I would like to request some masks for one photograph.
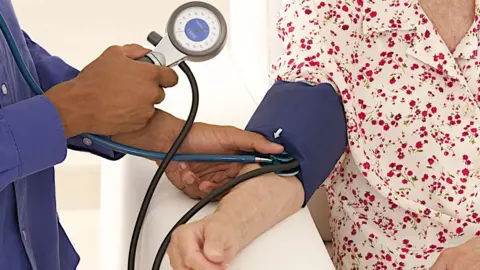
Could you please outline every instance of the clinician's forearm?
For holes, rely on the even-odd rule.
[[[268,174],[248,181],[239,185],[220,201],[216,213],[228,216],[230,220],[239,231],[241,239],[241,250],[260,235],[277,224],[295,213],[301,208],[304,201],[304,193],[302,185],[300,181],[294,177],[284,177],[273,174]],[[258,168],[258,165],[247,165],[241,174],[249,171]]]

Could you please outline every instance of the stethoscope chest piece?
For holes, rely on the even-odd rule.
[[[263,167],[270,166],[275,166],[289,163],[293,161],[294,161],[294,159],[291,155],[286,152],[283,152],[279,154],[272,154],[268,155],[268,159],[272,160],[270,161],[272,162],[263,162],[259,164]],[[282,176],[293,176],[297,175],[300,171],[300,167],[297,167],[292,169],[284,171],[279,171],[275,173],[279,175]]]

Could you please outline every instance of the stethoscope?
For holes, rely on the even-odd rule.
[[[155,48],[144,57],[137,60],[160,66],[172,67],[177,66],[186,74],[192,88],[193,100],[191,110],[184,127],[168,153],[151,151],[132,147],[114,142],[104,137],[91,134],[83,134],[82,136],[97,144],[121,153],[162,161],[148,189],[136,222],[129,251],[128,270],[134,270],[135,264],[136,248],[138,244],[140,233],[148,207],[156,187],[168,164],[172,161],[196,162],[258,163],[263,167],[233,179],[224,186],[214,191],[187,212],[166,236],[156,256],[153,269],[158,270],[165,254],[172,232],[179,226],[186,223],[203,207],[241,182],[266,173],[275,173],[285,176],[291,176],[299,173],[298,163],[288,154],[269,155],[253,153],[241,155],[184,154],[176,154],[192,125],[198,108],[198,86],[192,72],[184,61],[200,62],[210,60],[219,54],[225,46],[227,39],[227,25],[225,19],[218,9],[208,3],[193,1],[180,6],[174,11],[169,20],[165,37],[160,36],[157,32],[151,32],[147,39]],[[0,15],[0,28],[5,38],[22,75],[33,92],[38,95],[44,94],[44,92],[29,71],[20,53],[13,36],[4,18]]]

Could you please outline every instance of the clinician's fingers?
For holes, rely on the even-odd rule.
[[[193,199],[199,199],[204,197],[204,192],[199,189],[199,186],[200,180],[193,172],[189,171],[186,171],[182,173],[182,182],[184,183],[185,187],[183,191],[185,194]],[[193,184],[188,184],[191,183]]]
[[[220,183],[216,183],[207,181],[203,181],[205,182],[200,183],[199,188],[201,191],[202,192],[200,196],[202,199],[206,197],[208,194],[217,189],[223,186],[225,184]],[[226,192],[216,197],[215,200],[219,201],[226,195],[231,191],[226,191]]]
[[[159,104],[164,101],[164,100],[166,96],[164,89],[160,88],[159,88],[157,92],[156,92],[153,100],[154,104]]]
[[[220,164],[216,166],[210,168],[204,171],[199,174],[197,174],[198,177],[204,181],[208,181],[216,183],[222,183],[229,178],[230,178],[228,174],[226,173],[230,170],[235,170],[239,171],[241,167],[239,163],[227,163],[225,164]]]
[[[121,47],[119,47],[124,55],[129,58],[135,60],[140,58],[144,56],[150,52],[151,50],[145,48],[137,44],[129,44]]]
[[[168,67],[160,67],[152,65],[151,67],[152,67],[155,77],[159,85],[166,88],[172,87],[178,84],[178,75],[172,68]]]
[[[183,193],[193,199],[200,199],[200,192],[198,188],[197,182],[194,181],[192,184],[188,184],[192,181],[191,179],[185,180],[185,178],[195,178],[194,173],[190,171],[190,167],[186,163],[180,162],[174,165],[172,163],[173,169],[167,175],[177,188],[180,186]]]
[[[202,192],[198,190],[198,187],[191,186],[187,186],[186,188],[182,190],[183,193],[192,199],[197,200],[202,199]]]
[[[199,190],[206,194],[210,193],[214,190],[222,186],[222,183],[216,183],[212,181],[202,181],[199,185]]]
[[[147,67],[150,68],[150,72],[157,82],[159,86],[163,87],[168,88],[175,86],[178,82],[178,75],[172,68],[168,67],[161,67],[154,65],[149,64]],[[145,48],[137,44],[130,44],[120,47],[114,46],[110,49],[116,49],[118,48],[125,56],[131,59],[135,60],[143,57],[151,51],[151,50]]]
[[[179,162],[173,161],[169,164],[169,165],[166,170],[166,174],[169,179],[174,186],[178,189],[180,190],[184,190],[185,186],[182,180],[182,170],[179,166]],[[157,164],[159,165],[162,161],[158,161]]]
[[[228,166],[227,168],[223,168],[219,167],[217,169],[212,171],[207,174],[206,174],[199,176],[197,177],[199,177],[201,181],[208,181],[214,183],[221,184],[225,183],[230,177],[227,173]],[[234,166],[233,163],[232,166]]]
[[[185,186],[192,185],[193,185],[199,182],[199,178],[196,175],[196,174],[191,171],[187,169],[186,169],[181,172],[181,176],[182,182],[183,182]]]
[[[255,151],[266,154],[270,153],[275,154],[281,153],[284,149],[281,145],[273,143],[268,140],[263,136],[257,133],[249,132],[233,127],[226,129],[226,135],[224,139],[224,147],[225,149],[241,151]]]
[[[222,171],[213,173],[207,176],[205,180],[200,179],[195,173],[187,169],[181,173],[182,182],[185,186],[184,193],[190,197],[195,199],[199,198],[203,198],[215,189],[221,186],[221,184],[217,184],[215,181],[221,182],[217,180],[222,178],[222,184],[226,178],[226,173]]]

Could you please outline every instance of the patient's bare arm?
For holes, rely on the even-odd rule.
[[[216,213],[228,216],[231,220],[240,230],[242,242],[241,248],[245,247],[253,240],[267,230],[296,212],[301,208],[304,202],[304,191],[301,182],[295,177],[284,177],[272,173],[246,182],[238,186],[220,201]],[[259,168],[259,165],[247,165],[240,174]]]
[[[299,210],[304,202],[304,192],[301,182],[294,177],[284,177],[273,174],[268,174],[247,181],[239,185],[221,200],[217,209],[213,214],[197,222],[185,225],[177,229],[173,235],[168,252],[173,270],[193,269],[198,270],[223,270],[238,252],[263,233]],[[247,165],[241,170],[240,174],[256,169],[259,165]]]

